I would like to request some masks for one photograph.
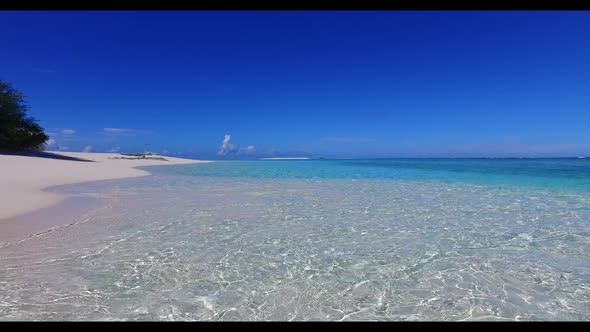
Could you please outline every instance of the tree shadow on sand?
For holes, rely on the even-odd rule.
[[[45,158],[63,160],[75,161],[88,162],[92,162],[94,161],[86,159],[80,158],[67,156],[49,152],[43,151],[8,151],[0,149],[0,155],[13,155],[31,157]]]

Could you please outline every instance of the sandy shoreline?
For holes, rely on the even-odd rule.
[[[0,221],[18,216],[43,208],[49,207],[57,204],[64,200],[65,196],[57,193],[44,191],[44,189],[55,186],[95,181],[136,177],[149,175],[149,172],[135,168],[140,166],[184,164],[208,162],[204,161],[169,157],[163,157],[169,161],[146,159],[129,160],[125,159],[111,159],[122,155],[116,153],[55,152],[62,156],[91,160],[92,162],[12,155],[0,155]]]

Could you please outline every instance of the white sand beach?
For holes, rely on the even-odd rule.
[[[149,159],[113,159],[117,158],[126,157],[116,153],[52,152],[52,154],[89,160],[93,162],[15,155],[0,155],[0,220],[18,216],[42,208],[54,205],[62,201],[65,197],[56,193],[43,191],[43,189],[54,186],[102,180],[136,177],[149,175],[151,173],[134,168],[139,166],[183,164],[206,162],[205,161],[167,157],[163,157],[168,161]]]

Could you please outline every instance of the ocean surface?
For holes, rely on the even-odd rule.
[[[590,320],[590,159],[391,159],[369,160],[228,161],[200,164],[145,167],[154,175],[140,178],[64,186],[50,189],[79,197],[95,197],[108,202],[80,216],[64,217],[61,225],[11,242],[0,243],[0,320],[366,320]],[[61,206],[47,213],[59,218]]]

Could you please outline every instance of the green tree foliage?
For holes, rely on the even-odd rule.
[[[45,147],[45,143],[49,138],[44,132],[42,127],[37,122],[37,120],[26,115],[28,107],[24,102],[25,95],[14,89],[8,82],[0,81],[0,149],[9,150],[41,150]]]

